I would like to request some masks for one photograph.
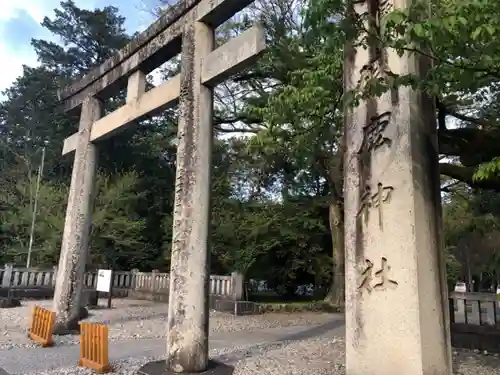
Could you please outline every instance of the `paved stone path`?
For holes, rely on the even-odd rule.
[[[332,337],[344,334],[344,321],[343,316],[335,316],[329,322],[321,325],[285,327],[252,331],[244,331],[214,334],[209,338],[210,349],[216,349],[229,348],[237,346],[271,344],[295,340],[303,340],[316,337]],[[0,351],[0,375],[3,369],[9,374],[23,374],[72,366],[76,364],[79,358],[79,345],[69,345],[49,348],[18,348]],[[109,351],[110,361],[138,357],[162,356],[165,352],[166,345],[164,339],[134,339],[136,340],[118,341],[110,342]]]

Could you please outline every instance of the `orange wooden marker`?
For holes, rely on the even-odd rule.
[[[109,365],[108,350],[108,327],[105,325],[81,322],[80,325],[80,358],[78,365],[96,370],[97,373],[104,373],[111,372],[113,368]]]
[[[48,347],[53,345],[52,336],[54,326],[55,322],[55,312],[50,311],[45,309],[38,306],[34,306],[32,317],[31,326],[28,330],[28,336],[34,341],[40,343],[44,347]]]

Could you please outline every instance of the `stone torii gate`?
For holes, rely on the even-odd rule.
[[[254,0],[182,0],[120,51],[72,85],[61,90],[58,94],[67,112],[82,109],[78,131],[64,141],[63,155],[75,151],[74,161],[53,305],[56,315],[55,334],[63,334],[78,328],[84,272],[87,257],[97,163],[98,142],[126,129],[144,117],[158,113],[179,103],[178,145],[169,305],[166,368],[177,373],[203,372],[208,366],[208,272],[212,149],[213,87],[234,73],[253,63],[265,49],[265,35],[262,28],[255,26],[214,50],[215,28],[249,5]],[[146,75],[173,57],[181,52],[181,73],[162,84],[146,92]],[[126,104],[104,117],[101,100],[108,98],[126,86],[127,91]]]

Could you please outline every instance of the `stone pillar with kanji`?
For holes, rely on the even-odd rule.
[[[344,169],[346,276],[346,375],[452,375],[447,290],[441,242],[441,207],[434,102],[423,93],[408,87],[392,88],[381,96],[362,100],[357,107],[346,112],[346,149]],[[425,74],[431,63],[422,56],[405,54],[400,57],[396,51],[372,44],[366,49],[352,45],[346,49],[345,64],[345,90],[363,90],[369,80],[380,78],[387,81],[396,75]],[[365,22],[371,28],[377,28],[384,10],[379,8],[381,2],[368,0],[355,2],[353,15],[375,17]],[[384,3],[385,7],[407,7],[404,0],[393,0]]]

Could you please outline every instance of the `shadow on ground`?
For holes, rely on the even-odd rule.
[[[305,340],[317,337],[320,337],[331,331],[344,326],[346,322],[341,318],[334,318],[333,320],[323,324],[293,334],[287,335],[271,343],[258,344],[239,349],[234,350],[227,353],[217,356],[216,360],[226,363],[233,363],[272,351],[272,350],[285,348],[287,346],[296,341]],[[333,333],[331,337],[333,338]]]
[[[461,374],[460,367],[463,363],[467,363],[469,368],[472,361],[479,366],[494,369],[500,368],[500,358],[497,356],[489,355],[485,355],[475,352],[471,350],[461,349],[454,349],[453,362],[453,372],[459,375]]]
[[[285,336],[277,341],[281,342],[303,340],[312,338],[326,334],[328,332],[345,325],[344,319],[337,318],[331,321],[293,334]]]
[[[153,318],[165,318],[169,317],[167,312],[164,313],[156,313],[147,315],[143,315],[139,316],[140,315],[122,317],[114,319],[112,319],[112,322],[119,322],[121,323],[134,321],[147,320]]]

